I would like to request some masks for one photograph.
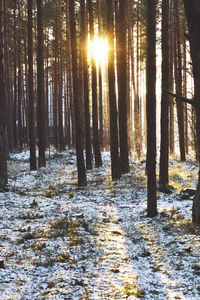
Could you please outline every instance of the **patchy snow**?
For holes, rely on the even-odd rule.
[[[200,252],[200,229],[191,225],[191,213],[192,201],[189,196],[184,198],[180,191],[186,188],[195,188],[198,168],[191,162],[185,163],[171,162],[170,177],[174,189],[171,195],[158,194],[159,215],[152,219],[146,217],[146,195],[145,162],[131,163],[131,172],[123,177],[120,181],[112,183],[110,176],[110,156],[108,152],[103,153],[104,167],[88,171],[88,185],[85,189],[77,187],[77,176],[75,155],[73,151],[67,151],[61,154],[51,152],[46,167],[36,171],[29,171],[29,152],[24,152],[12,155],[9,164],[10,175],[8,191],[0,194],[0,260],[4,267],[0,267],[0,300],[15,300],[66,299],[73,300],[90,299],[94,300],[105,299],[135,299],[160,300],[171,299],[194,300],[200,298]]]

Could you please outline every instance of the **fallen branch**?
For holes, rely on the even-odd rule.
[[[180,100],[184,102],[192,105],[193,106],[195,105],[195,101],[194,99],[190,99],[179,95],[171,92],[167,90],[164,91],[166,92],[171,96],[177,99],[178,100]]]

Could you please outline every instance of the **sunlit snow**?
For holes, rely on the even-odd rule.
[[[0,260],[4,266],[0,268],[0,300],[11,300],[67,299],[71,300],[86,299],[96,300],[101,299],[129,299],[170,300],[174,299],[191,300],[200,299],[200,228],[192,226],[191,219],[192,200],[189,196],[183,197],[180,191],[188,187],[195,188],[198,168],[191,162],[183,163],[171,161],[170,180],[175,189],[171,195],[158,194],[158,202],[159,214],[155,219],[146,218],[146,191],[145,162],[131,163],[131,172],[125,176],[118,182],[112,183],[110,176],[110,158],[108,153],[103,153],[104,167],[88,172],[88,187],[80,189],[77,185],[77,178],[75,154],[72,150],[61,154],[54,152],[49,153],[47,167],[36,171],[29,171],[29,153],[25,151],[18,154],[12,154],[9,163],[9,183],[7,192],[0,192]]]

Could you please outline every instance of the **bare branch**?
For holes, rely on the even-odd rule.
[[[176,100],[176,101],[179,100],[186,103],[191,104],[193,107],[195,104],[195,100],[192,98],[183,97],[183,96],[170,92],[172,91],[165,90],[166,94],[167,93],[171,96],[177,99]]]

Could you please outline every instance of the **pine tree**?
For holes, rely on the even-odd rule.
[[[29,136],[30,156],[30,170],[36,170],[37,166],[36,165],[36,145],[35,126],[35,119],[34,104],[34,100],[33,93],[34,95],[33,86],[33,24],[32,15],[33,5],[32,0],[28,0],[28,71],[29,69],[28,78],[28,86],[29,106]]]
[[[86,42],[88,38],[88,25],[86,17],[86,13],[85,0],[81,0],[80,4],[81,10],[81,26],[82,46],[81,44],[82,58],[83,77],[84,93],[84,107],[85,127],[85,138],[86,158],[86,166],[87,170],[91,170],[92,168],[92,157],[91,140],[90,119],[90,115],[89,94],[89,89],[88,82],[89,76],[88,72],[87,51]]]
[[[161,96],[161,134],[160,157],[160,165],[159,184],[160,190],[164,192],[169,192],[169,186],[168,188],[169,180],[168,170],[169,150],[169,96],[168,92],[169,88],[169,28],[168,23],[169,25],[169,0],[163,0],[162,3],[162,82],[161,91],[162,95]]]
[[[108,76],[109,94],[109,98],[110,120],[110,138],[111,160],[111,166],[112,180],[116,180],[120,178],[120,170],[119,147],[119,141],[118,132],[119,134],[118,125],[118,116],[116,100],[115,81],[115,77],[114,54],[114,31],[113,8],[113,1],[111,0],[107,0],[107,30],[109,38],[110,44],[110,50],[108,64]]]
[[[95,166],[98,167],[102,166],[102,161],[100,148],[100,144],[98,128],[98,114],[97,95],[97,72],[96,63],[93,57],[92,58],[92,72],[91,76],[92,84],[92,115],[93,135],[93,146],[95,161]],[[87,0],[88,5],[89,19],[90,36],[93,41],[94,38],[94,23],[93,8],[93,4],[92,0]]]
[[[128,101],[127,88],[127,20],[127,2],[124,0],[119,0],[118,25],[118,50],[117,48],[118,53],[117,57],[118,75],[118,92],[119,114],[119,125],[120,147],[120,157],[121,173],[127,173],[131,170],[129,169],[128,148],[128,131],[127,108]]]
[[[194,88],[194,106],[196,114],[196,131],[197,135],[198,153],[200,153],[200,2],[197,0],[189,1],[191,0],[184,0],[184,4],[187,21],[188,25],[189,33],[190,47],[191,55],[193,66]],[[193,203],[192,214],[193,223],[200,224],[200,170],[199,172],[199,176],[197,188]]]
[[[37,0],[37,34],[38,32],[37,41],[37,95],[37,119],[38,139],[39,159],[38,166],[41,167],[45,167],[46,165],[45,153],[46,141],[46,120],[45,105],[44,84],[44,47],[43,26],[43,1],[41,0]]]
[[[78,67],[77,62],[78,54],[77,56],[78,51],[77,47],[76,34],[75,12],[75,1],[73,0],[69,0],[69,5],[70,27],[71,34],[72,52],[72,62],[73,84],[74,106],[75,121],[76,129],[76,154],[77,158],[78,180],[78,185],[83,186],[87,185],[86,173],[83,154],[82,135],[81,125],[80,120],[80,105],[79,90]]]

